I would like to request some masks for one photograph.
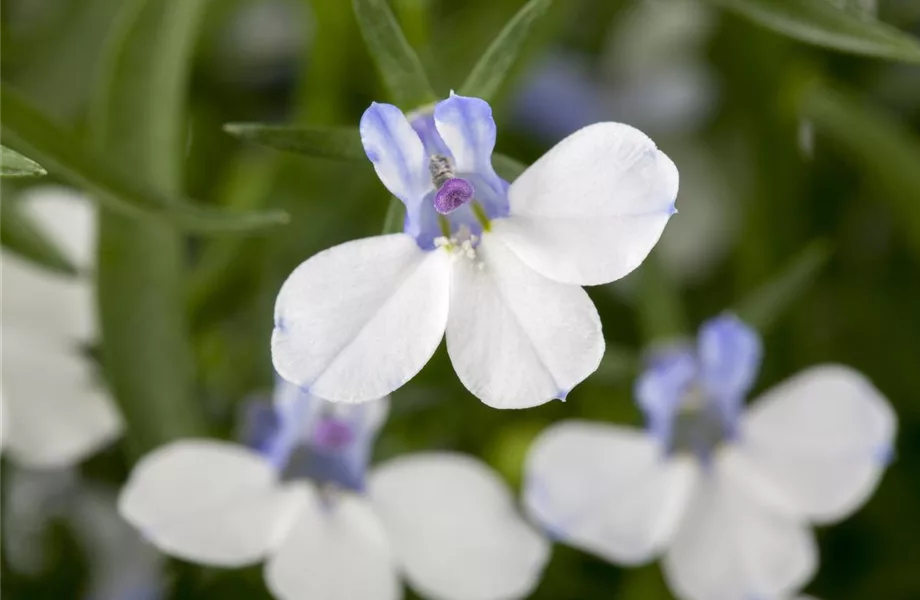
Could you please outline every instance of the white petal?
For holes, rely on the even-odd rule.
[[[88,359],[63,347],[43,344],[4,328],[2,360],[2,380],[5,428],[4,447],[15,461],[24,466],[47,468],[73,465],[116,439],[122,432],[123,422],[110,396],[94,381],[92,365]]]
[[[91,281],[55,273],[22,258],[5,249],[0,254],[0,276],[2,280],[2,327],[5,332],[12,326],[21,331],[55,340],[90,341],[96,332],[94,289]]]
[[[461,257],[455,261],[447,336],[448,351],[457,374],[465,386],[486,404],[498,408],[524,408],[542,404],[554,398],[564,398],[572,388],[596,370],[604,351],[600,320],[592,302],[582,288],[552,281],[529,268],[497,238],[487,232],[477,250],[478,263]]]
[[[619,279],[635,269],[644,259],[658,240],[673,211],[678,187],[678,172],[672,161],[643,133],[626,125],[615,123],[600,123],[581,129],[558,144],[523,173],[509,188],[510,218],[494,220],[492,227],[526,263],[544,275],[558,281],[583,285],[603,284]]]
[[[287,279],[276,301],[272,353],[275,368],[282,377],[320,397],[333,401],[358,402],[380,398],[403,385],[416,374],[436,350],[445,330],[449,304],[450,270],[446,253],[421,251],[410,236],[396,234],[352,241],[321,252],[300,265]]]
[[[95,600],[118,600],[142,597],[153,599],[165,597],[166,580],[164,574],[166,559],[160,552],[142,539],[133,527],[118,515],[116,503],[117,497],[115,489],[81,482],[78,490],[69,496],[67,516],[83,547],[89,563],[90,575],[86,597]]]
[[[95,262],[96,236],[96,207],[92,201],[77,190],[57,185],[42,185],[27,189],[18,198],[22,208],[44,231],[53,243],[58,245],[65,254],[78,268],[91,269]]]
[[[135,466],[119,498],[119,512],[150,541],[164,552],[188,560],[219,566],[239,566],[259,561],[280,543],[305,505],[306,493],[304,487],[280,484],[276,472],[262,457],[240,445],[203,439],[172,442],[148,454]]]
[[[891,451],[896,425],[896,418],[888,402],[868,380],[856,371],[843,366],[827,365],[808,369],[765,393],[744,416],[741,427],[741,451],[752,467],[773,484],[801,514],[818,521],[832,521],[842,518],[863,504],[875,489]]]
[[[311,494],[309,502],[283,543],[265,566],[265,578],[268,586],[275,596],[283,600],[315,599],[320,600],[396,600],[402,596],[402,588],[397,575],[397,569],[381,523],[365,499],[349,494],[344,494],[324,504],[316,494]]]
[[[616,563],[637,564],[650,560],[666,545],[683,513],[697,477],[696,465],[687,458],[666,458],[654,438],[640,431],[591,422],[572,420],[552,426],[537,438],[527,458],[525,499],[531,517],[564,542],[596,554]]]
[[[519,598],[528,594],[537,583],[549,553],[548,542],[522,519],[515,508],[510,490],[486,465],[470,457],[447,453],[421,453],[393,460],[375,469],[368,480],[370,497],[390,536],[397,554],[412,586],[427,598],[447,600],[493,600]]]
[[[738,600],[783,597],[800,588],[814,573],[817,561],[817,552],[811,532],[803,522],[770,508],[762,499],[732,450],[723,450],[714,457],[714,462],[701,479],[696,492],[665,556],[663,564],[666,577],[676,596],[689,600]]]

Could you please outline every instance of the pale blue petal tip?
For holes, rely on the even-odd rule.
[[[562,402],[566,402],[568,394],[571,392],[571,389],[565,390],[567,389],[560,389],[556,394],[555,398],[559,400]]]
[[[898,457],[895,449],[892,444],[888,443],[878,448],[877,448],[874,454],[876,460],[883,466],[888,466]]]
[[[672,204],[669,209],[669,216],[672,216],[679,213],[679,211],[676,206],[677,205],[672,203]]]

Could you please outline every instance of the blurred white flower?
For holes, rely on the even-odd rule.
[[[524,597],[537,582],[548,555],[548,542],[518,515],[509,488],[488,467],[473,458],[451,453],[421,453],[388,461],[364,475],[373,440],[387,413],[387,399],[358,404],[333,404],[310,396],[279,380],[273,409],[252,412],[247,437],[250,446],[204,439],[181,440],[155,450],[137,464],[121,495],[120,513],[161,550],[184,559],[211,565],[234,567],[264,561],[267,585],[279,599],[389,600],[402,597],[401,574],[423,596],[451,600],[496,600]]]
[[[13,571],[35,576],[44,573],[48,567],[44,538],[52,521],[62,522],[72,531],[75,540],[87,558],[89,574],[86,590],[81,597],[87,600],[155,600],[163,597],[162,556],[147,544],[117,515],[115,490],[105,486],[87,483],[69,469],[26,470],[12,467],[7,475],[8,490],[5,500],[6,525],[2,531],[5,560]]]
[[[817,566],[817,549],[808,523],[830,523],[851,514],[873,493],[890,455],[897,421],[886,399],[860,373],[842,366],[828,365],[811,368],[768,391],[745,412],[742,404],[759,368],[761,349],[758,334],[733,317],[723,316],[703,325],[696,350],[675,347],[658,355],[636,384],[637,399],[649,421],[649,432],[598,423],[571,420],[551,427],[537,439],[528,458],[525,496],[529,513],[559,539],[618,563],[643,564],[662,553],[665,575],[676,596],[690,600],[735,600],[787,597],[809,581]]]
[[[83,273],[77,277],[70,277],[49,271],[4,249],[0,257],[0,275],[2,279],[2,395],[2,444],[12,460],[23,466],[49,468],[72,465],[115,439],[122,432],[122,421],[108,394],[95,378],[93,364],[84,354],[82,346],[92,341],[96,331],[92,273],[95,244],[95,211],[89,200],[72,190],[54,186],[30,188],[20,199],[18,206],[34,220]]]
[[[396,106],[374,103],[362,116],[360,130],[365,150],[384,186],[407,206],[403,232],[347,242],[320,253],[301,264],[286,280],[276,300],[272,352],[274,367],[285,378],[321,397],[340,402],[361,402],[385,395],[406,383],[427,363],[445,335],[452,364],[463,385],[487,405],[498,408],[527,408],[563,397],[597,368],[604,350],[600,321],[592,301],[580,286],[608,283],[634,270],[651,251],[673,213],[679,178],[675,165],[644,133],[621,123],[600,123],[578,131],[555,146],[510,184],[498,177],[490,162],[497,134],[490,106],[482,99],[453,95],[427,110],[407,117]]]

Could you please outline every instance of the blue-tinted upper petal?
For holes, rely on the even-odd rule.
[[[408,214],[414,214],[423,201],[426,194],[432,187],[428,170],[428,156],[419,134],[415,131],[399,108],[390,104],[372,103],[362,116],[360,123],[360,132],[363,146],[381,181],[393,195],[400,199],[406,206]]]
[[[762,343],[758,333],[735,316],[726,314],[707,321],[701,326],[698,337],[698,347],[697,352],[700,365],[700,378],[703,388],[708,396],[721,402],[738,403],[742,402],[753,384],[759,371],[762,355]]]
[[[697,373],[696,360],[690,348],[682,344],[654,352],[645,370],[637,380],[634,391],[638,404],[645,414],[652,433],[658,437],[664,445],[669,446],[675,417],[685,395],[695,380]]]

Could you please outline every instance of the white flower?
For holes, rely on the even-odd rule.
[[[69,469],[26,470],[12,467],[7,474],[5,496],[6,525],[3,530],[4,560],[14,572],[36,576],[46,573],[50,565],[46,535],[53,521],[61,521],[68,526],[87,560],[89,575],[85,592],[81,597],[91,600],[153,600],[164,597],[163,557],[146,543],[119,516],[116,509],[116,489],[82,480],[77,473]]]
[[[452,95],[427,113],[406,116],[394,106],[374,103],[361,119],[362,142],[383,184],[407,206],[404,232],[353,241],[328,249],[302,263],[284,283],[276,303],[272,352],[275,368],[284,378],[318,396],[339,402],[359,402],[381,397],[402,386],[425,365],[446,333],[448,354],[462,383],[486,404],[500,408],[525,408],[563,397],[597,368],[605,347],[596,309],[580,285],[608,283],[636,269],[656,242],[673,212],[678,185],[677,169],[646,135],[626,125],[604,122],[580,130],[559,143],[510,185],[499,178],[490,163],[497,133],[489,105],[480,99]]]
[[[874,491],[890,454],[896,425],[889,403],[862,375],[847,367],[830,365],[810,368],[764,394],[743,412],[743,399],[754,381],[761,357],[758,335],[733,317],[721,317],[702,326],[696,352],[681,348],[659,356],[637,382],[637,397],[649,420],[650,432],[592,422],[570,421],[553,426],[540,436],[528,456],[526,502],[530,514],[561,540],[618,563],[639,564],[662,554],[665,575],[676,596],[691,600],[775,599],[792,595],[812,577],[817,565],[817,552],[809,524],[834,522],[857,510]]]
[[[279,599],[391,600],[402,597],[401,575],[425,597],[453,600],[496,600],[524,597],[536,583],[548,555],[548,542],[519,516],[507,487],[488,467],[473,458],[451,453],[421,453],[391,460],[373,469],[365,481],[364,470],[373,438],[386,413],[386,400],[355,405],[335,405],[306,395],[287,383],[278,385],[275,412],[255,417],[247,438],[259,451],[237,444],[202,439],[178,441],[157,449],[139,462],[120,496],[121,514],[160,549],[181,558],[211,565],[234,567],[264,561],[267,585]]]
[[[0,258],[2,277],[2,444],[13,461],[28,467],[58,467],[72,465],[115,439],[122,432],[122,422],[108,394],[94,377],[93,366],[81,346],[93,340],[96,331],[93,281],[90,276],[69,277],[51,272],[4,249]],[[61,248],[79,269],[92,271],[95,243],[95,214],[90,201],[73,191],[53,186],[41,186],[27,191],[18,204]]]

